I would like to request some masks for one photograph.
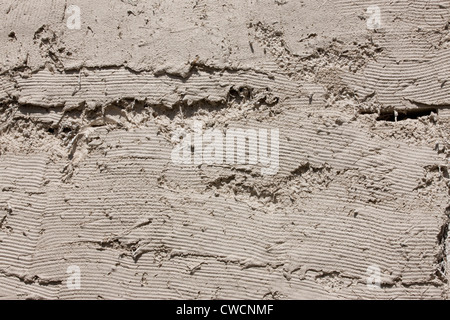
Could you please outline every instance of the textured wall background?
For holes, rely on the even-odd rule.
[[[77,1],[47,0],[26,1],[0,0],[0,298],[55,298],[251,299],[448,298],[447,235],[450,211],[449,153],[450,127],[450,1],[426,0],[373,1],[321,0],[119,0]],[[171,158],[174,133],[180,129],[192,132],[195,120],[220,131],[232,128],[279,129],[279,169],[276,175],[263,175],[257,164],[174,164]],[[79,290],[67,284],[74,266],[79,267],[81,283]],[[366,285],[374,270],[380,270],[380,287]],[[80,28],[73,28],[77,12],[68,10],[72,4],[80,8]],[[381,20],[374,30],[372,5],[378,7]]]

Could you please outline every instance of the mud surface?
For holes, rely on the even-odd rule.
[[[449,158],[450,154],[450,1],[407,0],[393,1],[302,0],[172,0],[24,1],[0,0],[0,68],[0,298],[41,299],[116,298],[171,299],[357,299],[377,298],[446,299],[448,289],[447,236],[450,212]],[[279,131],[279,167],[275,174],[262,174],[259,164],[199,163],[176,164],[173,160],[176,131],[195,132],[196,123],[207,129],[224,132],[232,128]],[[70,28],[74,12],[69,10],[72,4],[80,9],[81,28]],[[369,27],[372,17],[368,9],[377,5],[381,19],[374,29]],[[79,288],[71,283],[71,270],[79,271]],[[379,281],[373,281],[374,271],[379,272]]]

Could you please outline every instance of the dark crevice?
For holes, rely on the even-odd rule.
[[[298,166],[295,170],[291,171],[291,177],[301,176],[309,171],[316,173],[321,172],[325,170],[328,172],[332,171],[331,170],[331,168],[327,166],[319,167],[315,167],[308,162]]]
[[[380,112],[380,113],[376,120],[379,121],[388,121],[390,122],[401,121],[409,119],[418,119],[425,116],[430,116],[432,113],[437,114],[438,112],[438,108],[432,107],[425,107],[427,108],[414,109],[404,110],[400,110],[392,111],[394,110],[384,111]]]
[[[439,233],[438,236],[437,235],[439,245],[445,245],[445,241],[448,235],[448,223],[444,223],[446,224],[442,225]]]
[[[435,273],[435,274],[441,281],[446,283],[447,281],[446,275],[447,271],[447,240],[449,231],[450,215],[450,206],[445,209],[446,217],[443,223],[437,236],[437,241],[440,248],[436,258],[436,263],[437,267]]]

